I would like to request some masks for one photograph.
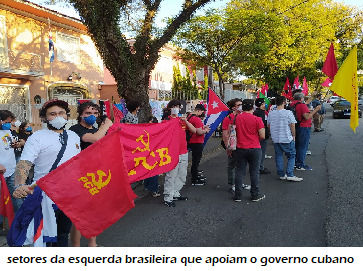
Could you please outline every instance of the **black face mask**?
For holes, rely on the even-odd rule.
[[[205,116],[205,112],[204,112],[200,115],[199,116],[200,118],[204,118]]]

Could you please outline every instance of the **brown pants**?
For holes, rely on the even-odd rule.
[[[321,130],[321,126],[323,122],[324,115],[321,115],[317,113],[313,116],[314,128],[314,130]]]

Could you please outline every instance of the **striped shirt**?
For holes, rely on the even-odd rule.
[[[293,123],[297,123],[293,114],[290,110],[281,109],[283,110],[274,110],[269,113],[268,117],[267,122],[270,126],[270,130],[271,136],[273,143],[289,143],[293,140],[293,136],[292,136],[289,124]]]

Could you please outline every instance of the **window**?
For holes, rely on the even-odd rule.
[[[58,61],[67,62],[78,64],[79,63],[80,55],[80,39],[77,37],[58,32],[57,33],[55,47],[57,54],[57,59]]]
[[[7,44],[6,27],[5,18],[4,16],[0,16],[0,68],[7,68],[9,67],[9,63],[8,52]]]

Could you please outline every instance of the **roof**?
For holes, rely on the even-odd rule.
[[[82,31],[87,31],[87,27],[79,20],[75,18],[65,15],[53,10],[44,7],[30,2],[25,0],[0,0],[0,6],[7,6],[11,9],[22,11],[26,13],[32,14],[36,16],[41,18],[48,19],[48,18],[53,22],[55,22],[72,27]]]

